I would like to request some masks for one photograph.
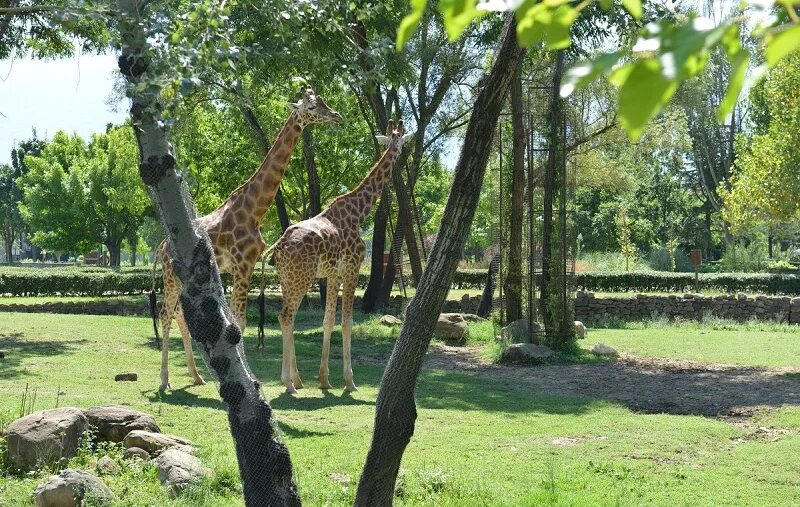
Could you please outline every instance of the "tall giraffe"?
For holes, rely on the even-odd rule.
[[[274,143],[253,175],[244,183],[232,192],[225,201],[210,214],[200,217],[196,221],[207,233],[212,244],[219,272],[233,275],[234,288],[231,298],[231,311],[242,331],[246,324],[246,305],[252,272],[266,245],[260,230],[261,221],[273,202],[289,160],[304,127],[317,123],[341,123],[341,115],[327,106],[322,98],[309,88],[302,88],[299,102],[287,104],[291,113]],[[170,388],[168,367],[169,335],[172,318],[176,319],[181,333],[189,372],[196,384],[205,384],[197,369],[192,351],[190,334],[180,307],[179,299],[181,284],[174,272],[171,261],[163,242],[157,251],[163,256],[164,302],[160,316],[163,328],[161,375],[161,391]]]
[[[318,215],[289,227],[267,253],[273,250],[283,295],[283,304],[280,319],[283,342],[282,370],[281,378],[289,394],[303,387],[297,368],[293,335],[296,312],[302,299],[316,277],[327,278],[327,289],[320,377],[320,389],[330,389],[328,365],[331,333],[335,322],[338,295],[342,284],[342,326],[345,390],[349,392],[357,390],[353,380],[351,357],[352,308],[359,270],[365,255],[365,245],[360,236],[360,225],[368,215],[389,176],[405,142],[412,134],[405,135],[402,121],[395,130],[393,122],[389,122],[386,136],[376,136],[377,141],[388,146],[383,154],[359,185],[350,192],[337,197],[329,207]]]

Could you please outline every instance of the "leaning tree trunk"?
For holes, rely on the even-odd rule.
[[[167,244],[175,272],[182,283],[181,303],[184,315],[195,344],[219,381],[220,395],[225,403],[241,474],[246,505],[300,505],[300,497],[292,475],[292,466],[287,448],[277,437],[271,407],[260,395],[258,381],[251,376],[244,356],[240,355],[237,346],[243,337],[226,304],[223,287],[210,243],[203,230],[195,225],[193,214],[182,197],[189,194],[175,169],[176,161],[163,124],[160,118],[159,91],[157,87],[137,85],[155,81],[156,76],[145,76],[150,63],[145,33],[145,0],[118,0],[118,24],[121,37],[121,53],[119,67],[128,84],[127,92],[132,102],[131,116],[140,152],[140,176],[147,187],[168,238]]]
[[[495,287],[495,279],[499,271],[500,257],[500,253],[496,253],[491,259],[488,267],[486,280],[480,301],[476,313],[479,317],[489,318],[491,314],[493,303],[493,299]]]
[[[416,417],[415,388],[422,361],[430,342],[441,307],[450,288],[455,271],[471,228],[492,143],[492,136],[517,64],[526,52],[517,45],[515,16],[511,13],[506,19],[495,61],[476,98],[438,236],[415,296],[409,304],[403,326],[385,370],[376,404],[376,414],[372,442],[358,487],[355,505],[360,506],[392,505],[396,478],[404,451],[413,433]]]
[[[307,176],[308,182],[309,201],[308,216],[313,217],[322,212],[321,195],[321,189],[315,156],[315,152],[313,130],[313,126],[309,126],[304,129],[302,134],[303,146],[303,158]],[[320,279],[319,284],[320,298],[322,307],[325,308],[327,293],[327,279]]]
[[[511,112],[513,131],[513,162],[509,246],[507,272],[505,282],[506,306],[506,322],[512,322],[522,318],[522,247],[523,211],[525,184],[525,135],[521,74],[520,65],[515,70],[514,77],[510,92]]]
[[[369,280],[362,301],[362,311],[366,313],[371,313],[377,310],[379,296],[382,285],[384,272],[384,252],[386,244],[386,231],[390,209],[391,193],[388,187],[384,186],[380,199],[379,205],[375,213],[374,222],[372,248],[371,264]]]

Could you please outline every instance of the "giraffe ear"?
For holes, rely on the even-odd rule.
[[[378,144],[382,146],[388,146],[390,141],[388,137],[386,136],[380,135],[376,135],[375,138]]]
[[[402,136],[402,142],[404,143],[408,141],[410,139],[414,137],[414,133],[412,132],[410,133],[408,133]]]
[[[292,111],[298,111],[299,109],[299,104],[289,102],[289,103],[286,104],[287,108]]]

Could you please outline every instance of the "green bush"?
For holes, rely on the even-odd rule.
[[[735,243],[728,246],[719,263],[721,271],[732,272],[760,272],[764,270],[769,261],[766,246],[760,241],[754,241],[747,245],[740,243]]]
[[[627,273],[623,272],[615,273],[577,273],[576,278],[577,285],[587,290],[603,292],[622,292],[626,291],[643,292],[681,292],[694,289],[694,273],[646,272]],[[727,293],[748,292],[775,295],[800,295],[800,277],[794,275],[763,273],[704,273],[699,275],[699,291],[718,291]]]

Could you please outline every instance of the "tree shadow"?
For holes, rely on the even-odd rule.
[[[274,398],[269,402],[273,409],[281,410],[311,411],[329,407],[338,406],[374,405],[373,401],[355,398],[351,393],[345,392],[338,396],[327,390],[321,390],[322,395],[313,397],[299,396],[294,396],[289,394],[283,393]]]
[[[0,360],[0,380],[7,380],[21,375],[32,376],[42,376],[42,374],[28,370],[25,364],[29,359],[39,357],[47,357],[70,353],[74,350],[79,349],[81,344],[89,341],[85,339],[65,340],[26,340],[24,333],[17,332],[13,333],[0,335],[0,349],[7,351],[5,357]]]
[[[296,428],[289,424],[279,420],[277,423],[279,428],[282,433],[291,438],[321,437],[331,436],[335,434],[331,432],[313,431],[314,430],[300,429]]]
[[[218,398],[212,398],[199,395],[190,391],[193,386],[189,385],[180,388],[168,390],[163,392],[157,390],[153,391],[151,390],[141,391],[142,396],[147,398],[152,403],[164,403],[183,406],[207,408],[222,410],[226,409],[225,404]]]

